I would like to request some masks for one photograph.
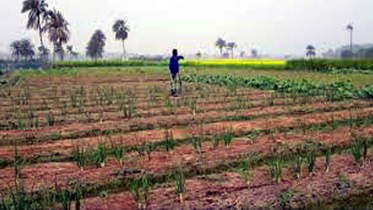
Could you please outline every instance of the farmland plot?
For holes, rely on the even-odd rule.
[[[348,84],[339,84],[337,93],[328,86],[318,86],[322,91],[282,91],[267,88],[270,81],[253,81],[249,88],[237,86],[224,82],[186,76],[178,97],[170,97],[168,77],[155,75],[144,77],[123,74],[122,76],[56,76],[31,78],[18,87],[5,87],[1,89],[0,192],[2,196],[1,206],[14,208],[105,209],[207,209],[288,208],[321,207],[331,200],[338,204],[347,198],[362,197],[367,199],[358,202],[365,207],[372,207],[373,172],[373,104],[372,100],[354,97]],[[280,87],[289,88],[287,83]],[[239,77],[234,84],[239,84]]]

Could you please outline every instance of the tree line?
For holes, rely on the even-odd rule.
[[[51,51],[44,45],[43,35],[47,35],[48,40],[53,46],[53,61],[57,55],[60,60],[64,60],[66,52],[70,55],[70,59],[78,57],[78,53],[74,51],[72,45],[67,45],[65,50],[64,46],[70,41],[70,35],[69,24],[61,12],[55,9],[48,9],[49,6],[46,2],[46,0],[24,0],[22,6],[21,13],[26,13],[28,16],[26,28],[38,31],[40,43],[37,54],[41,60],[47,60]],[[23,39],[12,42],[10,46],[12,54],[16,61],[23,60],[32,60],[36,54],[34,50],[34,46],[29,39]],[[103,54],[106,41],[106,37],[102,30],[99,29],[94,32],[89,41],[86,48],[86,55],[96,60],[103,57]],[[344,50],[341,54],[341,58],[351,58],[355,57],[362,58],[373,58],[373,48],[361,50],[355,53],[351,50],[353,50],[352,38],[353,28],[352,24],[348,24],[346,28],[350,36],[350,50]],[[128,37],[129,29],[126,21],[122,19],[117,19],[111,28],[115,35],[115,39],[121,41],[124,57],[126,54],[124,42]],[[234,42],[229,42],[219,37],[214,44],[219,49],[221,57],[224,58],[234,57],[234,50],[238,45]],[[312,58],[316,58],[316,48],[312,45],[307,45],[306,50],[306,56]],[[251,57],[256,58],[258,54],[256,49],[251,49]],[[196,57],[200,58],[203,54],[200,52],[196,52]],[[246,52],[242,51],[240,53],[240,57],[244,57]],[[226,52],[222,52],[225,48]]]
[[[238,47],[236,43],[234,42],[228,42],[225,40],[219,37],[215,42],[215,46],[219,49],[221,57],[224,58],[229,58],[231,55],[231,58],[234,58],[234,49]],[[251,52],[251,56],[254,58],[258,57],[257,56],[257,51],[256,49],[252,49]],[[243,51],[240,52],[240,57],[244,57],[245,56],[245,52]],[[199,51],[196,55],[197,57],[201,57],[201,53]],[[223,49],[226,49],[226,52],[223,52]],[[230,55],[229,56],[229,51],[232,54]]]
[[[23,0],[21,12],[23,15],[24,13],[28,14],[27,24],[26,25],[27,29],[37,30],[39,35],[40,45],[38,48],[38,55],[41,60],[47,60],[51,51],[44,45],[43,35],[46,35],[49,42],[53,44],[53,60],[55,60],[55,56],[58,56],[60,60],[64,60],[66,52],[70,55],[70,59],[78,57],[78,53],[74,51],[72,45],[68,45],[65,50],[64,45],[68,43],[70,39],[70,35],[69,24],[61,12],[55,9],[51,10],[48,9],[49,6],[46,2],[46,0]],[[12,42],[10,46],[12,54],[16,61],[23,60],[32,60],[36,54],[34,49],[35,47],[29,39],[23,39]],[[86,55],[94,59],[102,58],[103,55],[106,37],[101,30],[96,30],[87,45],[86,50]],[[128,38],[129,28],[126,21],[121,19],[115,21],[112,28],[115,35],[115,40],[122,40],[123,56],[125,55],[124,41]]]

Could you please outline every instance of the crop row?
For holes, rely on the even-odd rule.
[[[28,105],[28,108],[34,107],[38,107],[38,109],[46,108],[52,105],[59,106],[63,103],[73,108],[78,107],[81,103],[85,106],[94,106],[103,105],[107,106],[120,104],[125,99],[131,98],[138,103],[143,103],[144,108],[146,104],[154,105],[157,101],[169,99],[168,93],[163,92],[159,92],[159,88],[153,87],[149,89],[147,94],[138,94],[136,91],[129,89],[114,90],[113,88],[107,87],[88,90],[82,86],[66,93],[64,89],[49,95],[43,91],[39,92],[40,96],[21,92],[20,97],[14,96],[16,97],[5,98],[1,103],[2,107],[1,108],[3,112],[8,108],[13,108],[13,109],[22,105]],[[186,86],[181,90],[183,95],[175,101],[184,101],[192,98],[196,99],[198,103],[211,102],[219,100],[229,101],[234,97],[246,97],[249,99],[258,99],[268,97],[279,97],[268,91],[267,92],[261,91],[254,91],[250,93],[239,91],[223,91],[225,92],[202,88],[197,85],[193,91],[193,87]]]
[[[367,70],[373,70],[373,60],[364,60],[358,59],[354,60],[342,59],[338,60],[326,59],[301,59],[297,60],[293,60],[287,61],[285,69],[298,70],[305,70],[324,71],[328,72],[332,71],[336,69],[339,70],[344,69]]]
[[[185,66],[200,67],[209,67],[240,68],[240,67],[256,69],[278,69],[301,70],[330,71],[337,69],[337,70],[344,69],[369,70],[373,70],[373,61],[368,59],[364,60],[358,59],[354,60],[342,59],[337,60],[335,59],[301,59],[284,61],[286,60],[262,59],[217,59],[213,60],[199,59],[181,61],[181,65]],[[126,60],[128,61],[119,60],[86,61],[69,61],[59,62],[52,65],[53,68],[70,67],[110,67],[117,66],[117,67],[124,66],[168,66],[168,60],[164,59],[162,60]]]
[[[199,175],[223,172],[228,170],[241,169],[247,170],[247,168],[253,169],[255,167],[262,165],[269,165],[271,169],[273,177],[277,182],[281,181],[281,177],[283,174],[283,169],[285,165],[294,163],[294,175],[295,179],[299,179],[299,175],[297,175],[299,164],[299,158],[306,161],[309,173],[313,173],[315,160],[317,156],[325,155],[327,164],[333,154],[342,152],[343,151],[348,151],[352,153],[356,163],[361,163],[362,158],[366,159],[367,148],[372,146],[373,141],[365,138],[362,139],[358,138],[347,145],[334,145],[301,143],[297,145],[291,145],[288,149],[286,145],[277,150],[272,150],[268,153],[259,154],[256,152],[251,152],[227,159],[213,161],[208,164],[196,164],[184,166],[182,174],[187,178],[190,178]],[[81,186],[81,196],[85,196],[94,194],[97,195],[99,191],[123,187],[126,189],[131,189],[132,184],[140,179],[144,178],[140,173],[121,174],[119,171],[118,177],[113,177],[98,184],[94,184],[96,180],[92,183],[85,181],[84,186]],[[161,183],[167,181],[173,173],[171,168],[171,172],[152,174],[145,174],[145,177],[151,186],[157,183]],[[73,194],[72,188],[68,188],[69,193]],[[329,165],[325,165],[325,170],[327,171]],[[66,189],[59,189],[60,191],[64,191]],[[303,165],[301,161],[300,166]],[[230,152],[226,150],[225,152]]]
[[[185,66],[189,66],[198,67],[196,66],[205,67],[231,67],[236,68],[240,67],[260,69],[283,69],[286,63],[286,60],[266,59],[204,59],[187,59],[189,60],[182,61],[181,65]],[[67,67],[102,67],[125,66],[168,66],[168,59],[162,59],[160,60],[129,60],[125,61],[121,60],[113,60],[91,61],[69,61],[59,62],[52,65],[52,67],[56,68]]]
[[[238,76],[204,75],[191,74],[182,78],[189,82],[198,82],[210,84],[215,84],[221,86],[229,86],[252,87],[267,90],[272,90],[293,95],[294,97],[299,96],[313,96],[324,95],[327,99],[332,101],[337,100],[342,100],[356,97],[372,99],[373,97],[373,86],[369,86],[359,90],[353,90],[353,83],[349,82],[320,83],[309,80],[291,80],[287,79],[279,80],[271,77],[261,76],[254,77],[246,76]]]
[[[73,141],[59,141],[54,143],[42,144],[36,143],[37,145],[22,146],[21,153],[28,153],[25,157],[32,162],[46,160],[61,160],[72,156],[71,149],[76,142],[83,144],[98,145],[97,139],[103,138],[107,140],[101,142],[102,146],[106,147],[113,143],[117,144],[120,143],[122,150],[127,151],[133,151],[146,150],[150,149],[150,151],[166,148],[172,148],[177,144],[192,143],[199,148],[202,141],[206,139],[201,139],[197,142],[193,142],[189,137],[185,138],[186,134],[192,132],[192,124],[189,125],[189,130],[179,130],[176,128],[171,129],[173,125],[168,125],[164,121],[160,130],[144,132],[138,134],[116,135],[118,131],[112,130],[96,130],[91,132],[90,135],[98,137],[90,138],[83,138]],[[316,130],[321,128],[334,130],[336,127],[344,125],[369,125],[373,123],[371,116],[364,117],[352,116],[350,119],[337,119],[337,117],[330,122],[319,122],[319,124],[309,124],[300,118],[296,118],[295,123],[286,124],[285,127],[278,128],[271,126],[277,120],[259,120],[261,123],[247,122],[245,128],[238,129],[236,126],[230,130],[235,137],[254,134],[257,135],[270,132],[274,129],[278,132],[286,132],[290,129],[299,129],[305,133],[307,132],[307,129]],[[11,162],[9,158],[11,159],[13,147],[9,145],[8,149],[3,148],[1,152],[3,167]],[[214,134],[214,130],[219,128],[210,124],[199,132],[206,137]],[[169,132],[176,133],[171,140],[166,140]],[[34,137],[34,141],[43,142],[42,136]],[[56,140],[63,139],[67,137],[57,135]],[[63,154],[56,155],[61,148],[65,151]],[[249,127],[256,125],[257,129],[253,131]],[[203,119],[203,123],[211,122],[207,119]],[[9,140],[4,138],[4,145]],[[218,118],[217,121],[224,120],[224,118]],[[110,141],[108,141],[107,136],[110,136]],[[212,137],[207,137],[209,142]],[[18,144],[22,142],[16,141]],[[152,137],[149,137],[150,132]],[[29,136],[28,141],[31,141]],[[191,123],[187,121],[185,123]]]
[[[289,99],[276,98],[275,95],[264,100],[260,100],[260,95],[253,97],[237,96],[232,98],[228,97],[218,97],[211,101],[184,96],[175,101],[169,98],[161,100],[155,99],[150,104],[144,103],[136,103],[136,101],[124,101],[127,103],[121,103],[102,106],[96,107],[100,104],[92,104],[92,108],[85,100],[78,100],[84,103],[68,109],[69,105],[66,101],[58,100],[57,106],[51,111],[48,104],[41,110],[36,110],[28,105],[23,105],[22,108],[12,107],[11,110],[2,109],[2,119],[0,124],[1,130],[21,128],[20,124],[28,123],[24,121],[38,121],[38,125],[54,125],[76,120],[82,121],[93,122],[99,120],[106,120],[114,118],[118,119],[125,118],[127,119],[141,117],[150,117],[162,115],[180,115],[188,113],[203,113],[215,110],[226,111],[242,110],[250,108],[269,107],[283,105],[290,105],[294,106],[312,102],[307,100],[307,98]],[[355,107],[362,106],[371,104],[366,101],[345,101],[336,103],[342,105],[352,103]],[[316,98],[308,98],[309,99],[316,100]],[[122,106],[127,106],[127,112],[125,108]]]
[[[82,123],[76,123],[57,129],[59,130],[57,134],[55,132],[57,128],[51,127],[46,127],[42,129],[36,130],[14,131],[15,130],[1,132],[2,137],[8,136],[8,140],[3,140],[0,144],[9,144],[9,141],[18,139],[23,142],[34,142],[35,140],[42,141],[47,141],[53,139],[61,139],[86,136],[91,136],[91,130],[103,130],[107,129],[111,130],[115,130],[121,133],[132,131],[144,130],[156,128],[159,122],[163,121],[163,123],[179,125],[189,125],[189,121],[196,117],[192,115],[179,116],[175,115],[175,117],[155,117],[155,119],[147,118],[140,118],[131,120],[131,123],[121,121],[121,120],[108,121],[97,123],[92,123],[88,124]],[[259,113],[255,110],[238,112],[233,111],[222,117],[211,117],[212,113],[207,113],[197,117],[207,121],[212,120],[214,123],[217,120],[238,120],[243,119],[248,120],[248,116],[251,120]],[[368,116],[372,115],[371,108],[363,108],[355,113],[363,116]],[[326,114],[328,115],[332,114],[336,116],[351,113],[346,111],[338,111]],[[278,110],[275,108],[268,108],[271,109],[276,113],[283,114],[284,111]],[[50,135],[43,135],[46,131],[50,131],[53,137]],[[306,116],[308,112],[300,112],[301,116]],[[314,115],[317,116],[321,114],[310,113],[310,116]],[[348,109],[354,105],[345,107]],[[324,109],[328,110],[327,105]]]
[[[138,60],[130,60],[126,61],[120,60],[100,60],[96,61],[66,61],[58,62],[52,65],[53,68],[70,67],[102,67],[123,66],[155,66],[163,64],[163,65],[167,62],[165,61],[161,62],[161,61]]]

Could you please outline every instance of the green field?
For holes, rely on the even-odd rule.
[[[99,207],[109,209],[188,209],[188,207],[216,209],[213,203],[219,202],[219,208],[252,209],[295,209],[300,208],[313,209],[337,207],[371,208],[373,204],[371,194],[373,190],[373,149],[373,84],[369,74],[328,74],[320,72],[285,70],[254,70],[249,68],[185,66],[181,68],[183,84],[175,97],[170,96],[170,79],[167,66],[97,67],[61,67],[43,70],[20,70],[2,76],[1,96],[0,143],[0,205],[1,209],[92,209]]]

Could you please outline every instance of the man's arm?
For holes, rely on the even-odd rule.
[[[179,59],[184,59],[184,57],[183,56],[179,56],[178,59],[181,60]]]

